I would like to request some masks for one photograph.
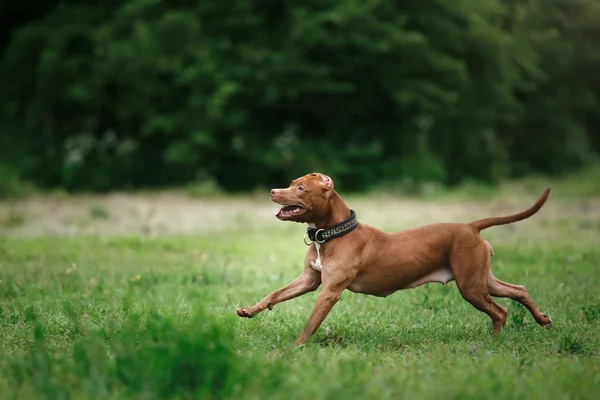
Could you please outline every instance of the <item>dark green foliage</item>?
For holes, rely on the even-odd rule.
[[[600,315],[600,305],[596,304],[589,304],[591,305],[583,306],[582,309],[582,314],[585,320],[589,323],[591,323],[595,321]]]
[[[509,0],[353,1],[178,1],[130,0],[97,2],[60,1],[27,14],[26,21],[12,22],[0,54],[0,156],[26,179],[45,186],[95,190],[212,181],[229,190],[278,185],[302,173],[322,169],[347,189],[361,190],[377,184],[437,182],[454,183],[467,179],[494,182],[506,176],[534,173],[560,173],[592,162],[600,147],[600,77],[600,3],[587,0]],[[5,5],[3,15],[17,15],[17,5]]]
[[[575,333],[571,331],[566,331],[560,340],[559,347],[559,351],[563,353],[575,355],[586,354],[591,354],[591,346],[589,342],[589,339],[582,337],[582,335]]]
[[[32,187],[21,179],[21,178],[14,167],[9,167],[0,163],[0,200],[19,198],[25,195],[32,193]]]
[[[104,329],[91,332],[74,345],[72,353],[69,357],[54,355],[48,340],[47,328],[39,322],[35,324],[33,345],[20,357],[16,357],[10,361],[9,375],[16,390],[22,393],[26,390],[44,398],[69,399],[74,394],[88,398],[130,395],[136,397],[164,399],[169,398],[219,398],[234,394],[235,388],[248,382],[244,364],[237,359],[230,347],[234,336],[218,322],[199,313],[189,321],[175,323],[173,319],[152,313],[148,315],[133,315],[129,321],[116,332],[110,333]]]
[[[517,327],[523,327],[528,316],[527,311],[524,306],[515,302],[511,302],[511,304],[509,316],[509,320],[511,325]]]

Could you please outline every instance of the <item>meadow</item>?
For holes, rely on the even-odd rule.
[[[467,222],[483,217],[519,211],[534,203],[547,185],[553,188],[549,201],[535,217],[509,226],[490,228],[481,234],[494,246],[493,270],[498,279],[526,286],[537,305],[554,320],[552,329],[540,328],[522,306],[503,298],[497,301],[509,310],[508,323],[497,340],[491,336],[491,320],[462,299],[454,284],[432,284],[396,293],[384,299],[345,292],[310,343],[299,348],[291,346],[313,307],[318,291],[281,304],[249,320],[236,317],[235,307],[252,305],[299,275],[306,247],[303,243],[304,225],[275,220],[267,189],[248,196],[211,195],[191,188],[164,192],[73,196],[58,191],[0,203],[0,398],[97,399],[193,399],[328,399],[332,398],[505,399],[597,399],[600,394],[600,170],[596,168],[581,174],[558,179],[535,178],[503,184],[494,188],[468,184],[451,191],[433,187],[419,195],[407,196],[390,189],[364,195],[343,195],[360,219],[390,232],[436,221]]]

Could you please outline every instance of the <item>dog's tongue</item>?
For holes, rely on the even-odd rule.
[[[277,208],[273,213],[273,215],[277,216],[281,211],[283,207],[279,207],[281,208]]]

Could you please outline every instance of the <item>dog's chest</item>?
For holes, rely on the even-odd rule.
[[[310,262],[312,268],[317,271],[321,272],[323,267],[321,262],[320,251],[320,244],[316,242],[314,242],[315,248],[317,254],[317,258],[314,260]]]

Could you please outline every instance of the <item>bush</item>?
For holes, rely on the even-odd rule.
[[[0,132],[0,156],[26,179],[43,186],[90,190],[190,184],[212,179],[229,191],[275,186],[303,173],[319,169],[333,176],[339,188],[362,190],[378,184],[433,181],[452,185],[468,179],[493,183],[508,176],[536,173],[559,174],[591,163],[600,148],[597,132],[600,128],[600,2],[585,0],[522,1],[514,0],[392,2],[381,0],[360,3],[352,0],[289,2],[256,0],[163,2],[148,0],[94,2],[60,1],[52,7],[37,8],[23,23],[18,6],[6,5],[2,13],[20,15],[6,30],[12,32],[0,51]]]
[[[143,318],[135,317],[113,334],[103,330],[91,332],[74,345],[71,357],[54,355],[47,340],[44,327],[37,321],[35,329],[35,344],[21,357],[14,357],[9,360],[9,377],[15,394],[54,399],[78,397],[91,398],[124,398],[122,396],[151,399],[164,399],[221,398],[234,395],[239,389],[249,382],[250,376],[246,371],[244,362],[236,357],[230,346],[233,338],[230,330],[203,314],[198,314],[189,321],[178,323],[168,317],[152,314]]]
[[[31,193],[34,191],[33,187],[22,180],[14,168],[0,164],[0,200],[5,199],[15,199]]]

